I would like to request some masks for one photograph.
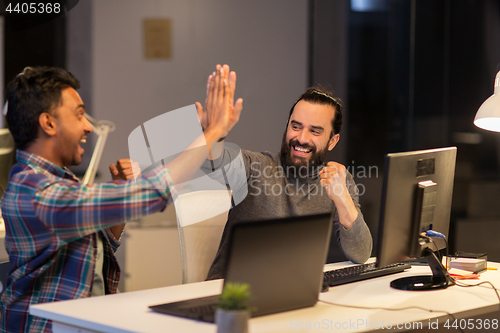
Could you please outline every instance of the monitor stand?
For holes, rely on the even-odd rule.
[[[391,282],[390,286],[393,288],[403,290],[429,290],[444,289],[455,284],[453,278],[452,279],[437,257],[434,252],[427,247],[424,251],[424,255],[432,271],[433,275],[414,276],[397,279]]]

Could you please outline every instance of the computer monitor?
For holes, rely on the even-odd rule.
[[[434,253],[446,247],[445,239],[428,236],[434,232],[448,237],[456,156],[456,147],[444,148],[388,154],[385,158],[384,178],[382,196],[377,252],[377,266],[380,267],[411,258],[420,258],[425,257],[432,271],[433,276],[419,276],[400,279],[391,282],[391,287],[406,290],[423,290],[442,289],[454,284],[440,261]]]

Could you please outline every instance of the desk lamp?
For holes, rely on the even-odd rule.
[[[474,124],[478,127],[483,129],[496,132],[500,132],[500,70],[496,76],[494,86],[494,94],[487,99],[480,107],[476,115],[474,120]]]
[[[86,185],[87,184],[93,183],[106,141],[109,133],[114,131],[116,127],[113,122],[107,121],[98,121],[87,114],[85,116],[91,124],[93,128],[93,132],[98,135],[98,137],[89,165],[85,174],[82,180],[82,184]]]
[[[113,122],[104,120],[98,121],[89,115],[87,113],[85,116],[92,126],[93,128],[93,132],[98,135],[98,138],[92,155],[91,160],[82,180],[82,184],[86,185],[94,182],[98,166],[101,158],[106,141],[109,133],[114,131],[116,127]],[[5,102],[2,112],[3,115],[6,116],[8,108],[8,102]],[[1,130],[8,132],[8,129],[1,129],[0,133],[5,133]],[[0,220],[1,218],[1,212],[0,214]],[[0,153],[2,153],[1,149]],[[2,191],[3,194],[3,188]]]

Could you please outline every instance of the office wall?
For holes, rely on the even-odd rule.
[[[91,69],[92,89],[89,110],[97,119],[109,119],[116,123],[118,129],[109,136],[99,168],[102,180],[109,180],[107,166],[118,158],[128,157],[127,137],[132,130],[149,119],[168,111],[204,100],[207,77],[217,63],[228,63],[238,74],[236,96],[244,98],[244,109],[239,123],[226,139],[250,150],[260,150],[278,151],[289,108],[307,86],[307,1],[301,0],[246,1],[242,0],[187,0],[183,1],[161,0],[101,0],[92,2],[91,38],[92,65]],[[150,60],[144,58],[142,24],[146,18],[164,18],[172,20],[172,58],[164,60]]]
[[[90,114],[99,120],[106,119],[115,122],[117,130],[109,135],[99,167],[97,182],[109,180],[108,165],[119,158],[128,157],[128,134],[145,121],[164,113],[205,99],[206,79],[217,63],[228,63],[238,76],[236,96],[244,98],[244,109],[240,121],[226,139],[244,148],[259,151],[278,151],[290,107],[307,86],[308,11],[306,0],[249,1],[245,0],[92,0],[80,2],[67,16],[67,68],[81,80],[80,92]],[[128,291],[181,283],[180,256],[176,226],[175,211],[172,204],[164,213],[150,215],[137,223],[130,223],[124,236],[123,245],[116,254],[123,272],[119,290]],[[145,59],[143,47],[143,20],[156,18],[171,19],[172,35],[172,55],[170,59],[158,60]],[[92,142],[85,147],[89,156],[92,150]]]

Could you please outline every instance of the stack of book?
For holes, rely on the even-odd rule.
[[[450,268],[454,268],[458,269],[465,270],[475,273],[479,273],[485,271],[487,268],[487,263],[485,259],[481,258],[471,258],[455,257],[451,257],[450,260]]]

